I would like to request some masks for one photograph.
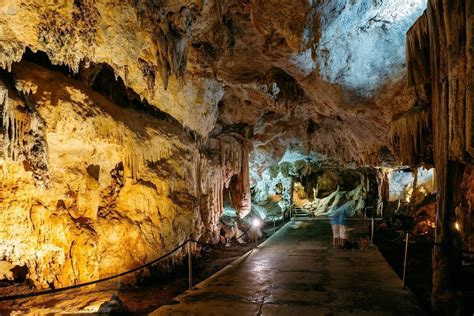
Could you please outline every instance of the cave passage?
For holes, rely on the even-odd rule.
[[[474,217],[473,4],[466,0],[254,1],[222,0],[195,1],[113,0],[11,1],[0,2],[0,255],[0,314],[102,313],[107,314],[279,314],[389,314],[472,315],[474,311]]]
[[[353,313],[367,313],[367,306],[372,306],[371,311],[382,314],[422,314],[412,293],[400,291],[401,281],[377,250],[371,250],[364,252],[341,252],[331,247],[331,231],[326,221],[292,221],[281,229],[267,242],[250,255],[244,257],[228,266],[186,295],[178,296],[176,304],[163,306],[150,315],[177,314],[191,310],[195,313],[204,315],[210,311],[224,312],[232,310],[249,315],[272,313],[291,315],[298,313],[317,315],[333,311],[343,312],[349,307]],[[380,301],[379,292],[385,293],[385,301]]]

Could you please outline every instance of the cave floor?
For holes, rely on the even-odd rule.
[[[402,289],[402,282],[384,259],[377,249],[355,250],[333,249],[331,245],[331,229],[328,221],[314,220],[293,220],[287,224],[271,238],[262,244],[254,251],[238,260],[175,299],[175,304],[162,306],[150,315],[324,315],[328,314],[373,315],[417,315],[424,314],[417,304],[414,296],[410,291]]]

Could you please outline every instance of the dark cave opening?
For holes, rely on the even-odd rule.
[[[82,82],[97,92],[103,95],[116,104],[126,108],[130,108],[134,110],[154,117],[163,121],[179,127],[186,132],[187,135],[194,140],[201,138],[195,131],[183,125],[172,116],[165,112],[161,111],[156,107],[150,104],[145,97],[143,99],[132,89],[127,87],[120,76],[116,76],[114,70],[110,65],[103,63],[98,64],[89,61],[87,68],[85,61],[81,61],[78,73],[74,73],[67,65],[56,65],[52,63],[46,52],[42,51],[33,52],[29,47],[27,47],[20,62],[25,61],[39,65],[49,70],[60,72],[74,79]],[[0,71],[6,73],[5,69]]]
[[[238,175],[233,175],[235,176],[232,176],[230,181],[228,187],[224,186],[223,191],[223,202],[224,208],[228,208],[237,209],[240,207],[241,197],[239,193],[239,182]]]
[[[20,62],[27,61],[41,66],[47,69],[60,72],[69,76],[76,79],[78,78],[78,75],[73,73],[70,68],[66,65],[56,65],[52,63],[46,52],[42,51],[38,51],[34,52],[27,46]]]

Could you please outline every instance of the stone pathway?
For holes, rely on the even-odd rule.
[[[163,306],[150,315],[300,315],[423,315],[412,293],[402,288],[402,282],[377,250],[343,250],[331,248],[331,230],[328,221],[302,220],[288,223],[272,237],[251,253],[233,263],[191,290],[176,298],[176,304]]]

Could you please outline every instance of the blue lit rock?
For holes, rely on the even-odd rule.
[[[317,63],[324,78],[331,82],[337,83],[364,94],[369,94],[389,83],[404,77],[406,45],[406,32],[421,15],[426,8],[426,0],[376,1],[369,0],[351,1],[340,0],[328,2],[319,9],[321,13],[321,31],[322,35],[318,47],[318,56]]]

